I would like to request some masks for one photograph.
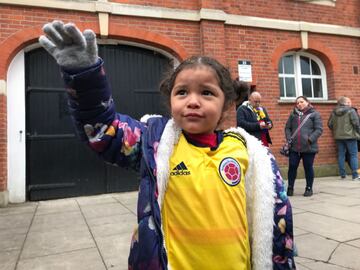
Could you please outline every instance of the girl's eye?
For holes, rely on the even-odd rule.
[[[213,96],[214,95],[211,91],[207,90],[204,90],[202,94],[206,96]]]
[[[187,90],[181,89],[177,91],[176,94],[177,95],[182,95],[180,96],[185,95],[186,95],[187,92],[185,91]]]

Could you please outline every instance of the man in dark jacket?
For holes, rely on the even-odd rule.
[[[346,179],[345,164],[345,155],[347,151],[350,156],[350,165],[352,173],[352,180],[359,180],[359,176],[357,171],[358,167],[358,156],[357,158],[358,150],[357,139],[359,138],[360,130],[359,118],[357,113],[354,108],[351,107],[351,100],[347,97],[343,96],[338,99],[338,103],[337,107],[333,110],[329,118],[328,123],[328,127],[332,130],[333,134],[338,150],[338,160],[339,172],[342,179]]]
[[[260,106],[261,100],[261,96],[259,92],[255,91],[250,94],[248,101],[243,102],[243,104],[238,108],[237,113],[237,126],[241,127],[246,130],[246,131],[260,140],[264,146],[269,146],[272,142],[269,133],[269,129],[271,129],[273,125],[265,108]]]

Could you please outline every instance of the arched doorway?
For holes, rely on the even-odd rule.
[[[41,48],[25,53],[26,116],[26,187],[28,200],[34,200],[58,198],[114,192],[136,190],[138,186],[138,175],[133,171],[107,165],[101,160],[76,138],[66,103],[66,95],[60,75],[59,69],[54,60]],[[116,107],[120,112],[139,118],[146,113],[155,114],[165,114],[166,112],[159,94],[158,87],[162,74],[171,66],[172,60],[152,50],[126,45],[99,45],[99,55],[104,59],[105,68],[113,90],[113,97],[116,103]]]

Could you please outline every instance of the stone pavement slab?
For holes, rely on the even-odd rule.
[[[0,240],[1,238],[0,245],[0,250],[3,251],[9,251],[20,250],[26,238],[26,233],[19,233],[15,230],[6,230],[0,232]]]
[[[295,215],[294,216],[294,225],[306,231],[331,239],[341,242],[348,241],[355,239],[360,238],[360,224],[356,224],[352,222],[345,221],[332,217],[316,214],[307,212]]]
[[[128,213],[128,209],[119,203],[117,202],[115,203],[102,204],[90,205],[85,205],[81,207],[83,215],[84,215],[86,219],[97,218],[105,217],[110,216]]]
[[[24,259],[20,261],[16,269],[19,270],[43,270],[47,269],[52,270],[106,270],[101,257],[96,248],[89,248],[76,251],[68,252],[47,256],[36,257],[28,259]]]
[[[1,261],[0,268],[2,270],[12,270],[16,269],[16,264],[20,253],[20,249],[13,251],[4,251],[4,250],[0,248],[1,252],[0,253],[0,263]]]
[[[328,261],[334,249],[339,245],[337,241],[331,240],[311,233],[307,233],[300,236],[296,236],[296,244],[298,249],[298,253],[303,257],[314,260],[319,261]],[[311,245],[311,249],[307,248]]]
[[[333,253],[329,262],[337,265],[349,268],[358,269],[360,269],[360,261],[359,263],[360,252],[359,248],[356,248],[352,246],[345,244],[340,244],[338,248]]]
[[[66,252],[95,247],[95,244],[91,235],[86,226],[78,226],[74,227],[70,226],[71,227],[63,227],[56,229],[49,229],[44,231],[38,232],[29,232],[27,237],[22,251],[21,258],[22,259],[37,257],[48,255],[64,253]]]
[[[84,227],[85,230],[87,226],[83,216],[80,211],[73,211],[71,212],[64,212],[39,215],[35,216],[32,223],[30,232],[42,232],[50,230],[59,229],[63,227]]]
[[[102,255],[107,268],[112,270],[114,266],[115,267],[119,267],[124,270],[128,269],[127,261],[130,248],[131,234],[121,234],[97,238],[96,240],[99,250]]]
[[[20,228],[28,228],[31,224],[32,218],[33,220],[34,214],[32,213],[27,213],[23,214],[9,215],[4,215],[0,216],[0,229],[1,231],[9,229]]]
[[[60,199],[56,200],[42,201],[38,202],[38,206],[36,212],[37,215],[55,213],[64,212],[79,211],[79,206],[76,200],[72,198],[68,199]]]
[[[360,200],[360,181],[341,180],[337,177],[329,177],[314,180],[314,196],[307,198],[302,196],[305,185],[305,180],[297,180],[295,185],[295,196],[290,198],[293,207],[294,221],[294,229],[295,241],[298,251],[298,256],[296,259],[297,269],[328,270],[352,269],[356,270],[360,270]]]
[[[136,217],[132,214],[125,213],[127,214],[111,216],[103,218],[97,218],[88,220],[88,224],[95,240],[99,237],[104,237],[114,235],[132,235],[134,228],[134,224],[136,224]]]

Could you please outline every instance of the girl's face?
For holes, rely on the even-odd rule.
[[[174,86],[171,92],[170,101],[172,117],[177,125],[182,128],[185,132],[193,134],[209,134],[214,132],[222,115],[225,99],[224,93],[220,87],[216,76],[213,70],[205,66],[197,66],[197,67],[185,69],[180,72],[175,79]]]
[[[308,106],[309,102],[306,101],[306,100],[302,98],[298,98],[296,101],[296,107],[301,111]]]

